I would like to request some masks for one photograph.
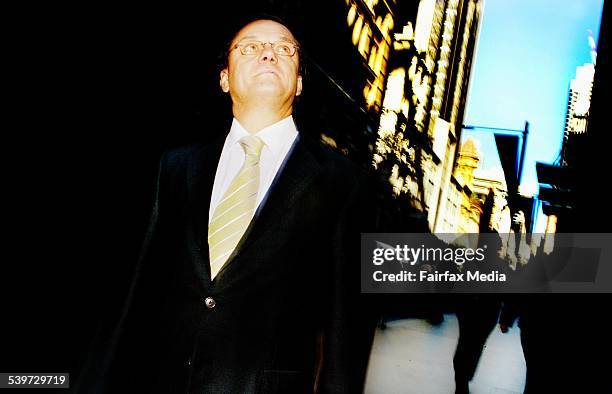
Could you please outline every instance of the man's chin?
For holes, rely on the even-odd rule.
[[[275,84],[259,84],[253,88],[252,93],[255,96],[265,98],[263,97],[277,98],[283,94],[283,89]]]

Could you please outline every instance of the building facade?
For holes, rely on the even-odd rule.
[[[575,155],[571,153],[577,143],[576,140],[587,131],[590,105],[595,71],[595,64],[588,63],[576,68],[576,77],[571,80],[570,84],[565,124],[563,145],[560,164],[564,166],[572,165],[572,160]]]
[[[546,233],[571,232],[589,230],[596,227],[588,224],[585,213],[594,211],[600,205],[603,211],[607,211],[604,204],[593,203],[593,199],[600,198],[600,193],[596,186],[601,182],[599,167],[607,149],[605,128],[608,121],[602,122],[604,112],[601,108],[603,97],[601,84],[597,85],[597,79],[601,80],[606,77],[605,66],[595,65],[598,56],[592,35],[589,39],[592,61],[576,68],[576,77],[570,81],[563,142],[559,158],[555,164],[536,163],[539,186],[539,197],[542,202],[543,211],[547,218]],[[595,104],[599,104],[597,122],[592,125],[592,93],[599,88],[599,100],[595,100]],[[607,26],[603,17],[599,40],[605,51],[607,47],[603,31]],[[607,62],[607,52],[603,52],[602,62]]]
[[[418,4],[415,20],[407,20],[396,31],[390,56],[387,82],[382,104],[378,133],[373,158],[373,166],[390,181],[392,195],[425,217],[430,230],[436,232],[443,231],[452,211],[461,205],[461,193],[457,191],[457,182],[452,178],[456,158],[476,41],[484,2],[475,0],[422,0]]]

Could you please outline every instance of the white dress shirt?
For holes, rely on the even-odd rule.
[[[289,116],[261,130],[254,135],[264,142],[260,158],[260,181],[256,204],[256,210],[270,188],[271,184],[290,150],[298,134],[293,118]],[[214,181],[209,210],[209,225],[215,210],[225,192],[229,187],[233,179],[237,175],[245,160],[245,153],[239,142],[240,138],[250,135],[234,117],[229,134],[226,138],[219,161]]]

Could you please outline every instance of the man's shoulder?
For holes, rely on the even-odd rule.
[[[162,165],[170,167],[181,167],[195,162],[212,151],[220,150],[222,146],[225,137],[221,138],[220,137],[209,141],[201,142],[195,142],[183,145],[166,150],[162,155]]]
[[[341,174],[365,175],[366,171],[356,163],[345,156],[334,150],[320,141],[307,137],[300,137],[301,142],[312,156],[328,173],[332,174],[336,173]]]
[[[162,160],[164,164],[172,166],[187,162],[192,158],[199,152],[204,148],[204,144],[200,143],[192,143],[190,144],[172,148],[165,151],[162,155]]]

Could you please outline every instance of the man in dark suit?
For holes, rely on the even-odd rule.
[[[108,341],[110,369],[95,392],[224,393],[354,393],[362,390],[374,322],[360,303],[359,266],[359,237],[367,214],[363,208],[370,208],[363,171],[340,156],[300,136],[292,119],[294,98],[301,94],[300,46],[285,24],[273,18],[253,20],[236,33],[227,49],[227,64],[220,72],[220,88],[231,96],[234,119],[228,135],[212,144],[189,146],[164,153],[160,165],[154,210],[129,297],[129,301],[112,339]]]

